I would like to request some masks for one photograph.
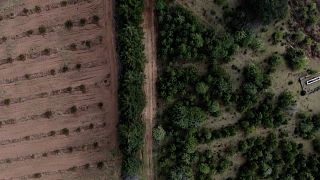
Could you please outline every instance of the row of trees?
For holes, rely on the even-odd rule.
[[[144,6],[143,0],[133,0],[129,1],[125,0],[118,0],[116,7],[118,23],[118,53],[121,64],[119,90],[119,98],[120,120],[118,130],[120,148],[123,154],[122,169],[122,175],[126,178],[135,178],[142,164],[139,154],[143,146],[145,129],[145,126],[141,118],[142,112],[145,106],[145,96],[143,88],[144,84],[144,68],[146,60],[145,61],[143,38],[143,32],[140,26],[142,19],[142,14]]]

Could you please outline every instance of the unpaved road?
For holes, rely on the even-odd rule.
[[[1,35],[0,44],[0,179],[28,179],[40,176],[44,179],[88,180],[120,179],[120,157],[117,153],[117,130],[116,126],[118,121],[117,98],[117,63],[114,38],[113,7],[113,0],[67,0],[67,4],[61,4],[59,0],[24,0],[0,1],[0,31]],[[70,19],[73,23],[73,27],[69,30],[65,28],[64,23]],[[46,33],[39,34],[38,29],[41,25],[46,27]],[[77,113],[71,113],[70,107],[77,106]],[[99,16],[99,22],[93,23],[93,15]],[[87,22],[83,25],[79,24],[80,18],[85,18]],[[105,163],[102,169],[96,168],[99,162]],[[69,49],[72,42],[76,45],[76,49]],[[47,111],[51,112],[50,119],[44,115]],[[38,5],[42,10],[37,12],[33,9]],[[31,29],[33,33],[25,33]],[[103,107],[99,107],[99,103],[103,103]],[[78,63],[82,67],[76,68]],[[69,67],[63,71],[64,66]],[[85,88],[79,88],[83,84]],[[91,44],[86,44],[89,40]]]
[[[144,43],[145,45],[145,53],[147,61],[145,69],[146,80],[145,81],[145,88],[144,86],[147,102],[144,112],[144,117],[146,125],[145,141],[145,145],[143,153],[144,164],[143,169],[143,179],[150,180],[154,179],[153,152],[153,144],[152,131],[154,124],[154,120],[156,112],[156,80],[157,76],[156,57],[156,37],[154,17],[154,6],[155,0],[145,0],[145,4],[143,28],[145,35]]]

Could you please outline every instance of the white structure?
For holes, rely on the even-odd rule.
[[[307,81],[306,84],[309,85],[310,85],[318,81],[320,81],[320,76],[313,78]]]

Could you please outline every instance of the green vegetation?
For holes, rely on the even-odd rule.
[[[143,39],[143,32],[140,26],[142,19],[142,12],[144,7],[143,0],[135,0],[131,1],[123,0],[118,0],[116,7],[118,22],[118,52],[121,65],[121,74],[119,86],[119,99],[120,119],[118,131],[121,150],[123,154],[122,169],[122,174],[124,178],[133,178],[137,176],[142,164],[139,153],[143,146],[145,127],[141,118],[141,114],[145,105],[145,96],[143,88],[144,82],[144,69],[145,61]],[[97,23],[99,20],[99,16],[93,16],[93,22]]]
[[[305,55],[304,51],[300,49],[288,48],[286,54],[285,53],[285,58],[287,61],[287,63],[292,70],[300,70],[304,68],[307,64],[307,57]]]
[[[320,157],[313,155],[307,155],[303,154],[302,149],[303,145],[292,142],[284,139],[280,140],[277,139],[273,133],[266,138],[260,138],[262,137],[248,139],[239,143],[239,149],[246,159],[246,163],[240,167],[237,177],[239,179],[307,179],[318,179],[320,175],[317,167],[319,167],[320,163]]]
[[[320,128],[320,115],[317,115],[309,116],[305,114],[299,114],[298,119],[299,117],[299,121],[297,126],[295,130],[295,133],[299,135],[301,137],[307,139],[312,139],[314,136],[315,132],[317,132]]]

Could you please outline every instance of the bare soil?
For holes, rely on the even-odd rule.
[[[35,177],[41,177],[41,179],[81,179],[85,180],[100,179],[120,179],[120,156],[118,152],[116,124],[118,120],[117,99],[117,71],[118,67],[115,48],[113,12],[114,1],[110,0],[67,0],[67,4],[63,5],[59,0],[16,0],[12,1],[0,1],[0,32],[3,37],[0,41],[0,146],[0,179],[27,179]],[[66,29],[64,24],[68,19],[74,23],[72,29]],[[37,31],[40,26],[46,27],[46,31],[43,35]],[[79,22],[81,18],[86,18],[86,23],[82,26]],[[73,105],[77,107],[77,112],[73,113],[70,109]],[[99,22],[94,22],[93,15],[99,16]],[[39,6],[41,11],[36,11],[34,6]],[[77,68],[77,64],[81,64],[81,68]],[[77,46],[72,49],[73,43]],[[103,103],[102,108],[98,103]],[[51,114],[45,114],[49,110]]]
[[[150,180],[154,179],[153,151],[153,143],[152,132],[154,124],[154,120],[156,112],[156,83],[157,77],[156,54],[156,37],[154,17],[154,8],[155,0],[145,0],[145,4],[143,28],[145,35],[144,43],[145,45],[145,53],[147,61],[145,69],[145,77],[146,75],[144,91],[146,95],[147,103],[143,113],[146,126],[145,140],[145,144],[144,149],[142,154],[144,162],[143,171],[143,179]]]

